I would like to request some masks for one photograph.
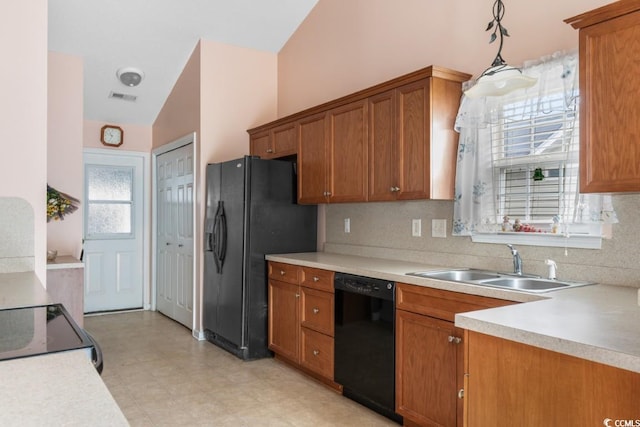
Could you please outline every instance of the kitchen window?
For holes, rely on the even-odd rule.
[[[533,245],[600,248],[604,223],[617,222],[609,196],[579,194],[579,123],[578,104],[577,53],[566,54],[555,54],[524,66],[523,73],[538,79],[537,84],[526,90],[518,90],[506,95],[476,99],[463,98],[455,127],[460,133],[456,178],[453,235],[469,236],[476,242],[529,244]]]

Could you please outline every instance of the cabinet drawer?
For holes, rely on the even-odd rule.
[[[299,271],[299,267],[295,265],[281,263],[275,262],[269,262],[268,269],[268,278],[294,284],[298,284],[299,276],[298,278]]]
[[[413,285],[398,283],[396,290],[396,308],[453,322],[456,313],[460,313],[514,304],[515,302],[492,298],[449,291]]]
[[[301,365],[327,378],[333,380],[334,366],[334,339],[328,336],[306,328],[302,326],[301,331]]]
[[[301,267],[301,279],[300,284],[307,287],[334,293],[334,272],[332,271],[306,267]]]
[[[326,292],[301,287],[302,309],[301,325],[330,336],[334,336],[334,295]]]

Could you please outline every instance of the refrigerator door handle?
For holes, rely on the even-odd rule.
[[[222,268],[226,254],[227,244],[227,223],[223,205],[221,205],[222,209],[221,216],[221,242],[219,256],[220,266],[221,270]]]
[[[226,217],[224,211],[224,202],[219,200],[215,217],[214,226],[213,243],[214,259],[216,266],[216,272],[221,273],[226,251],[226,236],[227,232],[226,221]]]

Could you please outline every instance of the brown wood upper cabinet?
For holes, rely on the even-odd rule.
[[[368,201],[427,199],[452,199],[454,194],[455,171],[458,136],[453,129],[461,95],[461,86],[459,81],[453,81],[438,77],[428,77],[369,98],[369,188]]]
[[[468,74],[442,68],[431,66],[341,98],[320,105],[248,131],[252,137],[251,154],[260,155],[260,147],[268,147],[268,142],[274,139],[270,129],[296,123],[298,165],[298,202],[306,204],[421,199],[453,199],[458,135],[453,129],[461,95],[461,83],[471,78]]]
[[[367,197],[367,102],[357,101],[330,110],[324,114],[316,115],[300,121],[300,136],[298,149],[299,161],[299,174],[298,199],[300,203],[357,202],[366,201]]]
[[[266,159],[278,158],[296,154],[297,152],[297,129],[295,121],[279,125],[272,128],[266,129],[254,134],[250,135],[250,150],[251,154]]]
[[[640,134],[640,100],[638,96],[640,90],[640,0],[622,0],[565,20],[579,31],[580,89],[580,189],[581,193],[602,192],[640,192],[640,146],[637,139]]]

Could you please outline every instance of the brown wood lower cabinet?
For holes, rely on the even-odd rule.
[[[454,327],[453,323],[397,309],[396,320],[396,368],[397,372],[396,383],[396,411],[421,425],[432,426],[455,426],[457,417],[458,360],[462,361],[463,354],[461,345],[455,341],[463,335]]]
[[[300,316],[299,299],[299,286],[292,284],[275,280],[269,280],[269,349],[297,363],[299,360],[299,345],[300,325],[299,320]]]
[[[396,292],[396,412],[405,418],[405,424],[425,426],[438,426],[451,427],[463,425],[464,400],[461,398],[464,385],[464,353],[463,330],[454,326],[454,317],[456,313],[513,304],[514,302],[406,284],[397,284]]]
[[[334,313],[333,272],[330,271],[279,263],[269,262],[269,347],[276,355],[335,388],[340,388],[333,382],[334,360]]]
[[[640,417],[640,374],[543,349],[475,332],[467,331],[468,358],[468,384],[465,395],[468,407],[466,426],[477,427],[505,425],[514,426],[593,426],[612,425],[636,426]],[[629,424],[613,424],[617,420],[634,420]],[[606,419],[613,420],[605,424]]]

